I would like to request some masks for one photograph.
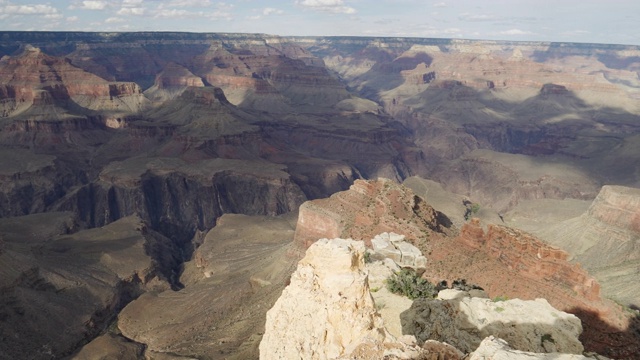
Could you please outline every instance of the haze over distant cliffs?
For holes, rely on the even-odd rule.
[[[638,305],[638,289],[624,286],[637,276],[637,258],[640,173],[640,47],[615,45],[390,38],[321,37],[281,37],[261,34],[0,32],[0,269],[0,357],[43,358],[126,352],[130,358],[162,356],[256,358],[266,311],[273,305],[306,248],[318,239],[345,236],[367,241],[380,232],[395,231],[421,247],[430,261],[424,276],[433,280],[461,276],[482,284],[491,294],[526,297],[543,296],[555,306],[578,315],[586,325],[582,340],[589,350],[612,349],[606,356],[625,358],[637,351],[635,312],[610,303],[609,296],[627,306]],[[406,179],[413,191],[396,185]],[[521,227],[553,246],[513,227]],[[48,330],[65,326],[64,335]]]

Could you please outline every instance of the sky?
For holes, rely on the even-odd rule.
[[[43,31],[170,31],[263,33],[286,36],[387,36],[531,41],[549,41],[640,45],[640,1],[636,0],[387,0],[172,0],[64,0],[46,1],[0,0],[0,30]]]

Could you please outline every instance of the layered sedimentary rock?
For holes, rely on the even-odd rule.
[[[487,225],[486,234],[476,218],[469,223],[463,226],[459,239],[468,246],[486,253],[510,269],[517,270],[519,276],[534,278],[543,278],[558,283],[560,288],[570,288],[581,297],[588,301],[598,301],[600,297],[600,285],[583,269],[579,265],[568,263],[569,254],[563,250],[548,245],[528,234],[519,230],[497,225]]]
[[[205,86],[201,78],[195,75],[182,65],[171,62],[166,65],[162,71],[156,75],[154,85],[145,91],[145,95],[151,100],[155,102],[163,102],[173,98],[179,95],[188,87],[203,87]]]
[[[393,232],[404,235],[408,241],[415,244],[420,243],[424,244],[431,233],[446,233],[451,234],[454,230],[450,228],[451,224],[444,214],[437,212],[422,199],[414,195],[410,189],[403,187],[388,179],[379,179],[375,181],[356,180],[348,191],[336,193],[327,199],[321,199],[304,203],[299,210],[299,217],[295,240],[300,246],[308,246],[320,237],[317,236],[323,234],[337,237],[361,239],[370,239],[381,232]]]
[[[296,38],[246,34],[2,32],[0,44],[3,106],[0,133],[3,172],[0,190],[0,216],[14,216],[63,209],[77,212],[76,222],[68,231],[107,224],[135,212],[147,222],[148,228],[170,237],[179,257],[164,276],[170,279],[183,261],[195,255],[209,276],[216,274],[215,259],[194,251],[205,233],[225,213],[274,214],[293,209],[305,199],[324,197],[348,188],[355,179],[385,177],[401,180],[417,173],[439,181],[481,205],[483,211],[510,209],[524,199],[593,199],[602,183],[638,185],[637,73],[637,47],[574,44],[479,42],[436,39]],[[359,238],[368,239],[380,232],[409,230],[405,237],[428,253],[428,239],[455,232],[445,219],[415,199],[409,209],[402,210],[397,201],[369,201],[364,197],[344,200],[345,209],[359,215],[352,227]],[[257,346],[255,332],[215,346],[215,351],[227,351],[236,346]],[[519,260],[510,252],[493,251],[514,265],[538,270],[530,256]],[[350,223],[341,223],[342,209],[320,220],[338,219],[326,228],[338,233],[349,231]],[[444,259],[441,273],[444,278],[464,267]],[[154,342],[149,354],[162,356],[168,338]],[[192,354],[187,341],[176,346],[182,355]],[[268,280],[259,277],[251,281],[252,289]],[[301,237],[313,227],[307,221],[300,229]],[[201,353],[208,352],[203,339],[196,339]],[[573,287],[553,277],[549,281],[559,286]],[[410,224],[423,216],[427,227]],[[628,289],[623,283],[610,282],[612,288]],[[202,287],[191,294],[204,294],[212,288]],[[3,255],[14,251],[5,240]],[[568,302],[562,294],[549,302]],[[625,269],[633,268],[635,261],[630,256]],[[145,96],[157,101],[149,109]],[[485,271],[471,264],[475,275]],[[222,329],[211,336],[225,338]],[[618,331],[604,326],[602,333]],[[524,285],[509,284],[525,292]],[[613,347],[624,347],[625,338]],[[457,270],[445,272],[444,264]]]
[[[481,286],[492,296],[505,296],[525,299],[546,298],[553,307],[575,314],[584,322],[584,331],[581,338],[587,350],[623,357],[636,351],[631,314],[627,313],[615,303],[602,299],[599,294],[600,285],[580,267],[567,261],[568,253],[552,247],[521,231],[500,226],[489,226],[487,231],[477,222],[468,223],[458,232],[445,217],[429,206],[425,200],[416,196],[408,189],[386,180],[372,181],[356,181],[349,191],[337,193],[328,199],[310,201],[300,207],[299,222],[296,232],[296,241],[299,246],[312,244],[313,237],[322,232],[345,238],[370,239],[376,232],[387,231],[405,235],[407,240],[419,248],[427,258],[428,268],[427,277],[432,281],[463,279]]]
[[[0,94],[3,106],[2,117],[14,116],[28,110],[33,106],[49,105],[72,111],[74,105],[93,110],[125,111],[126,112],[137,111],[146,103],[139,86],[135,83],[109,82],[93,74],[73,66],[63,58],[54,57],[43,53],[37,48],[26,46],[22,53],[13,57],[5,56],[0,62],[0,78],[3,84]]]
[[[433,279],[461,277],[481,286],[493,296],[505,296],[527,299],[543,297],[556,308],[575,314],[583,321],[584,331],[580,338],[586,349],[614,357],[624,357],[636,351],[634,328],[635,321],[632,314],[625,311],[617,304],[600,296],[600,284],[581,267],[568,261],[568,254],[564,251],[547,245],[540,240],[522,231],[495,225],[488,225],[486,232],[478,222],[472,221],[461,229],[460,235],[451,243],[433,243],[430,263],[437,264]]]
[[[203,231],[214,226],[217,218],[226,213],[234,213],[276,215],[292,211],[305,200],[305,196],[281,166],[267,163],[225,159],[214,159],[190,163],[174,158],[135,158],[120,162],[115,162],[106,167],[100,175],[100,180],[79,188],[67,194],[55,207],[60,210],[76,212],[85,223],[91,226],[102,226],[127,215],[138,214],[153,226],[183,241],[188,241],[196,230]]]
[[[179,262],[172,254],[175,250],[170,240],[147,228],[145,224],[135,217],[124,218],[105,227],[82,231],[69,235],[62,235],[67,231],[73,230],[65,224],[69,213],[53,218],[54,214],[31,215],[22,218],[2,219],[0,226],[8,235],[6,249],[0,256],[1,269],[0,276],[2,325],[0,331],[4,340],[0,345],[0,354],[9,358],[23,358],[44,359],[69,355],[80,345],[103,331],[121,308],[146,290],[161,290],[170,288],[172,270]],[[20,224],[28,225],[34,237],[30,238],[30,244],[21,238],[25,234],[15,231]],[[24,244],[29,244],[36,250],[32,252]]]
[[[194,353],[203,358],[227,357],[241,359],[255,359],[258,355],[258,346],[264,330],[265,312],[275,304],[298,260],[289,256],[296,216],[269,217],[228,214],[220,218],[216,227],[198,237],[200,245],[193,255],[193,261],[185,263],[180,279],[183,290],[146,293],[127,305],[119,315],[117,325],[124,336],[145,346],[145,356],[154,358],[177,357],[192,358]]]
[[[603,285],[603,292],[628,306],[638,306],[638,299],[640,295],[640,289],[634,280],[638,275],[637,264],[640,260],[640,254],[637,249],[637,245],[640,241],[640,189],[617,186],[603,186],[600,192],[586,212],[579,217],[567,220],[551,228],[539,230],[540,236],[557,246],[565,248],[571,254],[572,260],[580,263],[598,278]]]

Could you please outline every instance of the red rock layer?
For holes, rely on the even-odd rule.
[[[301,247],[307,246],[317,239],[323,237],[339,237],[366,240],[383,231],[401,233],[422,250],[428,260],[426,276],[433,281],[463,279],[481,286],[493,297],[500,296],[526,299],[545,298],[556,308],[576,314],[582,319],[585,329],[581,339],[587,350],[594,351],[613,357],[624,357],[639,351],[638,335],[627,329],[630,325],[628,315],[617,305],[600,297],[600,285],[579,265],[568,263],[568,253],[550,246],[522,231],[501,226],[488,226],[486,232],[476,220],[466,224],[459,233],[450,224],[446,217],[435,210],[409,189],[388,180],[366,181],[359,180],[347,191],[337,193],[329,198],[306,202],[300,208],[299,218],[294,241]]]
[[[138,84],[126,82],[109,82],[97,76],[71,65],[67,59],[47,55],[35,48],[27,47],[21,54],[13,57],[5,56],[0,61],[0,99],[3,103],[2,110],[2,117],[11,116],[15,111],[24,110],[33,105],[50,105],[56,102],[72,100],[81,103],[87,98],[112,100],[112,98],[142,94]]]

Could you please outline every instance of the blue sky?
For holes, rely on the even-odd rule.
[[[395,36],[519,40],[562,41],[629,44],[640,45],[640,0],[483,0],[281,0],[277,1],[243,0],[227,1],[205,0],[66,0],[48,1],[0,0],[0,30],[119,31],[172,31],[265,33],[279,35],[310,35]]]

